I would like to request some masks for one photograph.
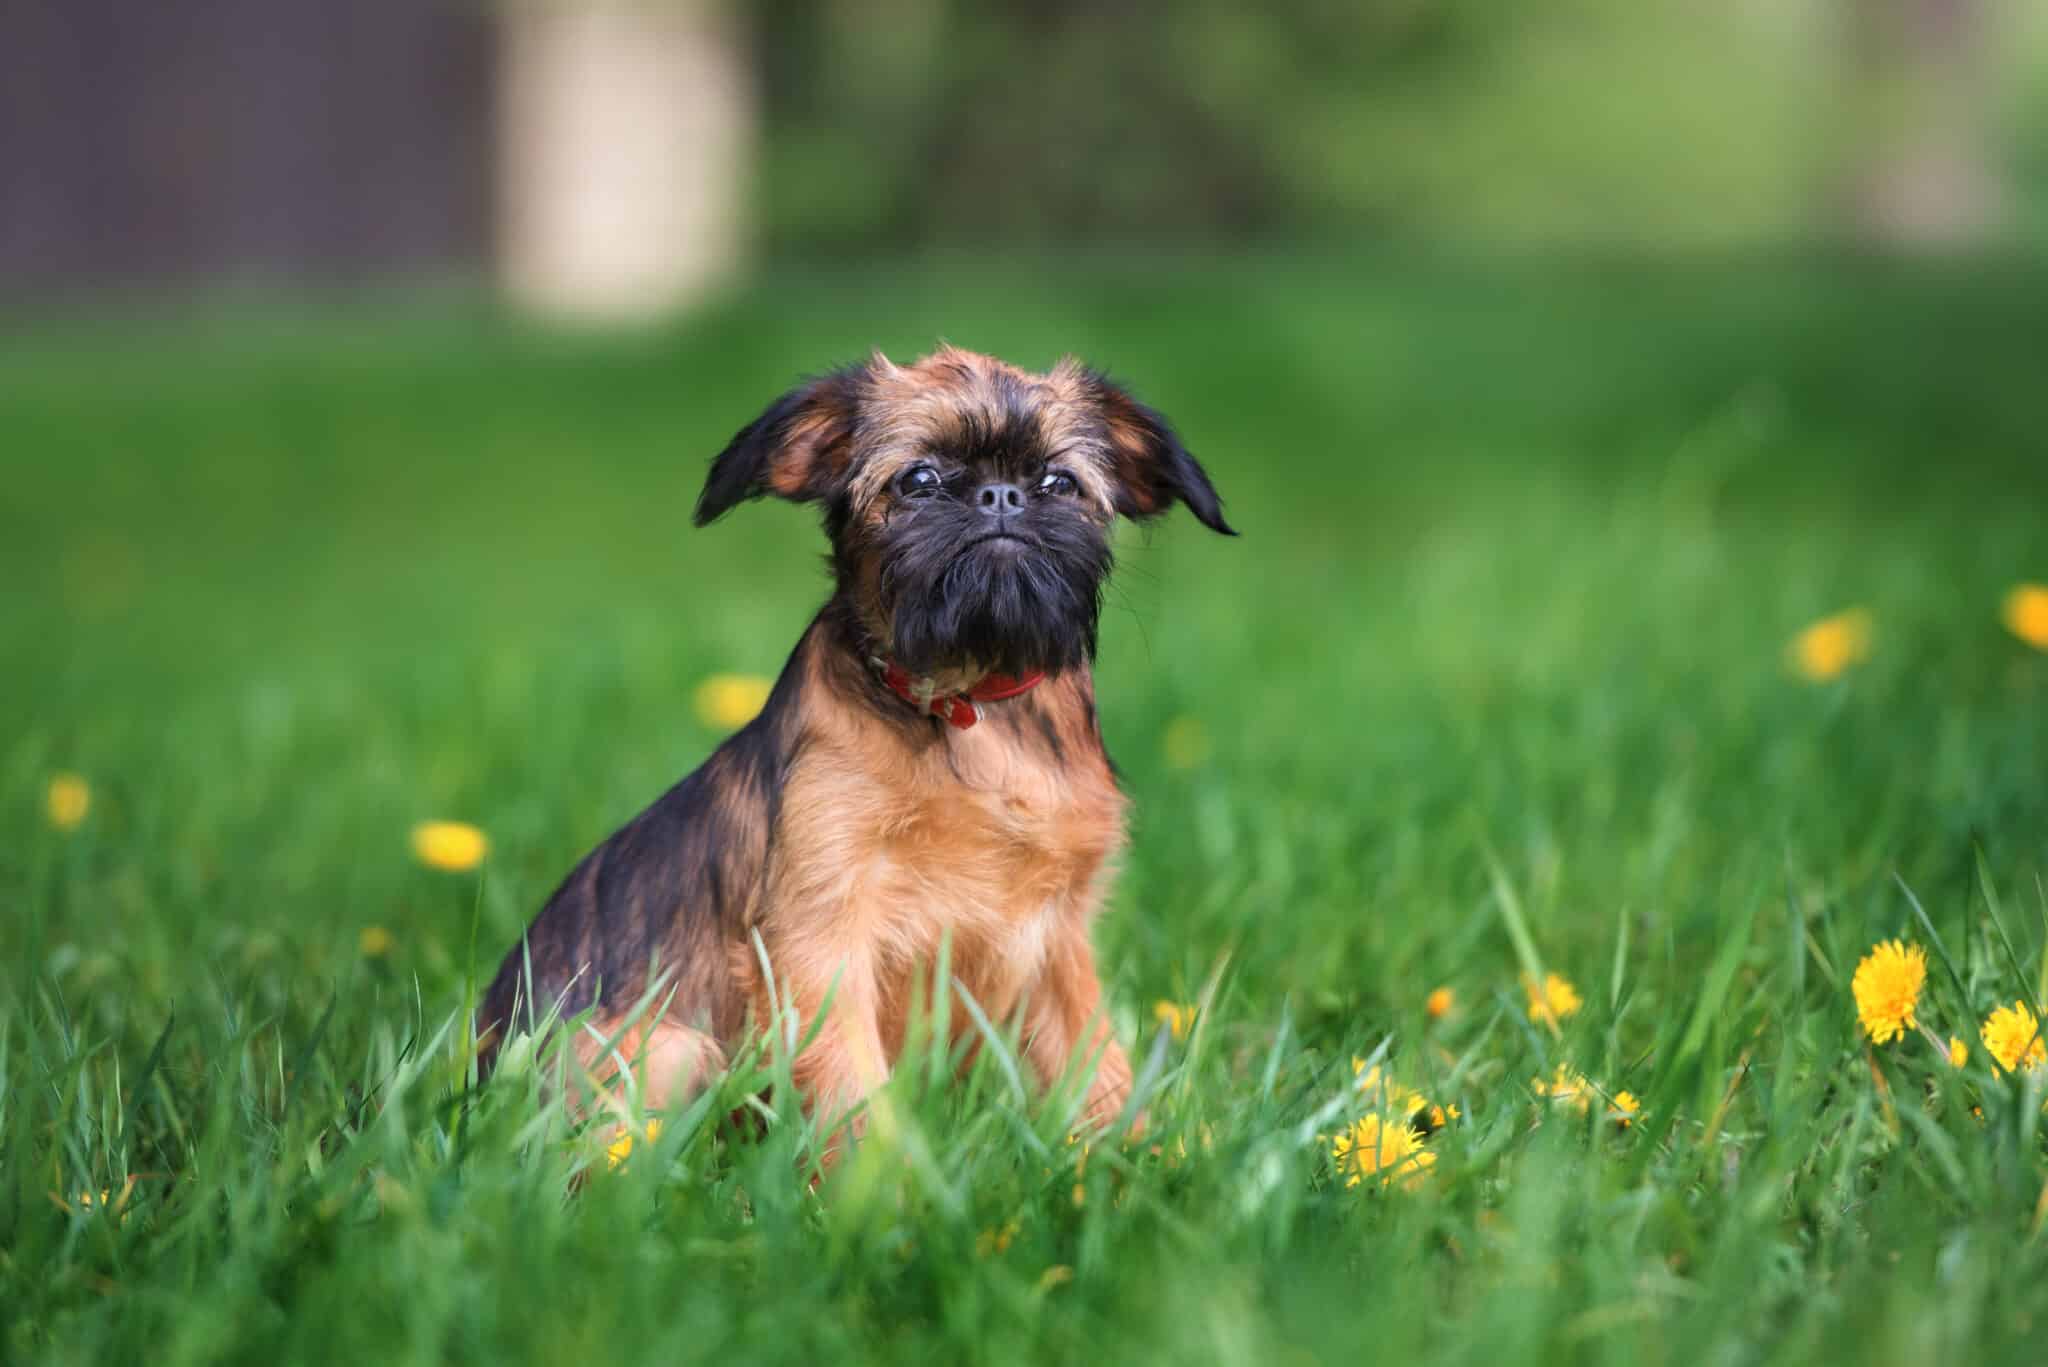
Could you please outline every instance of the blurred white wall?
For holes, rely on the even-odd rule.
[[[745,37],[718,0],[525,0],[504,10],[500,93],[499,264],[504,287],[519,305],[546,318],[593,323],[650,320],[685,308],[732,275],[743,258],[750,169],[757,135],[756,99]]]

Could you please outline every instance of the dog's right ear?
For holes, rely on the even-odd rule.
[[[705,526],[741,502],[771,494],[796,502],[827,497],[844,477],[852,458],[852,435],[869,369],[865,365],[848,367],[804,384],[781,397],[754,421],[739,431],[714,461],[695,511],[695,524]]]

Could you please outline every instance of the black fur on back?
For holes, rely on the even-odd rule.
[[[784,785],[801,740],[797,719],[803,653],[817,634],[815,627],[791,656],[761,713],[722,744],[706,761],[587,855],[561,883],[521,941],[510,949],[483,1000],[478,1019],[480,1037],[493,1025],[532,1030],[556,1009],[564,1019],[599,1003],[631,1005],[647,990],[650,969],[663,973],[678,1002],[688,1002],[710,1030],[730,1029],[745,1011],[733,990],[724,947],[740,935],[767,860]],[[495,1032],[486,1044],[493,1051],[504,1035]]]

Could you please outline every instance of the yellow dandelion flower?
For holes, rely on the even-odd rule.
[[[1073,1271],[1071,1266],[1056,1264],[1047,1267],[1036,1284],[1036,1291],[1042,1294],[1073,1279]]]
[[[1915,1013],[1926,975],[1926,956],[1923,948],[1893,940],[1878,943],[1859,963],[1852,978],[1852,989],[1861,1025],[1874,1043],[1882,1044],[1900,1036],[1905,1029],[1917,1027]]]
[[[394,936],[383,926],[372,925],[363,927],[359,933],[358,942],[360,954],[368,958],[381,958],[389,954],[395,943]]]
[[[1352,1063],[1354,1074],[1359,1076],[1357,1090],[1368,1098],[1368,1103],[1390,1115],[1398,1115],[1423,1136],[1434,1133],[1450,1120],[1458,1119],[1461,1114],[1455,1105],[1447,1108],[1430,1102],[1423,1094],[1384,1076],[1378,1064],[1366,1069],[1364,1060],[1354,1056]]]
[[[1439,986],[1430,992],[1426,1000],[1425,1009],[1429,1019],[1438,1020],[1450,1013],[1455,1004],[1454,992],[1447,986]]]
[[[1967,1065],[1969,1054],[1967,1046],[1959,1037],[1951,1036],[1948,1045],[1948,1060],[1953,1068],[1962,1069]]]
[[[476,868],[489,853],[489,841],[480,828],[458,821],[436,820],[418,823],[411,832],[411,846],[417,860],[428,867],[445,872],[466,872]]]
[[[1006,1252],[1019,1230],[1018,1221],[1012,1220],[999,1227],[992,1227],[979,1232],[976,1242],[976,1256],[983,1258]]]
[[[732,729],[745,725],[761,711],[773,687],[773,680],[758,675],[716,674],[704,679],[694,694],[694,707],[699,718],[708,726]]]
[[[96,1207],[104,1209],[111,1208],[119,1215],[121,1222],[125,1224],[130,1215],[129,1204],[137,1179],[131,1175],[125,1179],[124,1184],[119,1193],[115,1194],[105,1187],[99,1190],[96,1201],[93,1193],[89,1189],[77,1192],[76,1201],[81,1210],[90,1211]],[[59,1206],[68,1209],[61,1200],[56,1200]]]
[[[2002,605],[2002,620],[2012,634],[2027,644],[2041,650],[2048,650],[2048,585],[2024,583],[2014,587],[2006,596]]]
[[[78,774],[62,771],[49,779],[46,791],[46,813],[51,826],[60,831],[67,832],[74,830],[83,822],[91,807],[91,790],[86,780]]]
[[[1568,1105],[1582,1114],[1590,1109],[1593,1090],[1585,1077],[1567,1064],[1560,1063],[1556,1067],[1552,1078],[1547,1081],[1541,1078],[1532,1079],[1531,1085],[1537,1096],[1546,1098],[1556,1105]]]
[[[1166,1154],[1167,1167],[1176,1168],[1188,1157],[1188,1148],[1185,1134],[1176,1136],[1172,1150]],[[1205,1122],[1199,1126],[1197,1138],[1200,1148],[1206,1152],[1213,1150],[1214,1138],[1212,1126]],[[1155,1154],[1160,1151],[1155,1147]]]
[[[1523,982],[1529,1001],[1529,1019],[1555,1027],[1559,1021],[1576,1013],[1583,1005],[1579,992],[1567,979],[1555,973],[1548,973],[1540,987],[1533,978],[1525,976]]]
[[[1196,1008],[1193,1004],[1178,1003],[1163,999],[1155,1002],[1153,1011],[1156,1021],[1168,1028],[1173,1039],[1177,1041],[1185,1038],[1191,1031],[1195,1020]]]
[[[1384,1124],[1380,1115],[1371,1113],[1332,1139],[1331,1152],[1338,1171],[1344,1175],[1346,1187],[1357,1187],[1365,1178],[1376,1175],[1382,1187],[1398,1178],[1407,1189],[1417,1186],[1436,1161],[1436,1155],[1424,1146],[1420,1137],[1406,1124]]]
[[[1180,770],[1188,770],[1198,767],[1208,758],[1212,748],[1208,732],[1200,719],[1192,716],[1179,716],[1167,724],[1162,735],[1162,750],[1165,761],[1169,767]]]
[[[1788,661],[1795,672],[1812,682],[1825,682],[1837,678],[1849,668],[1867,658],[1870,652],[1873,619],[1866,610],[1852,609],[1815,622],[1796,635],[1788,648]]]
[[[1995,1008],[1981,1026],[1981,1037],[1987,1050],[2006,1071],[2015,1072],[2037,1068],[2048,1062],[2048,1048],[2044,1048],[2041,1031],[2034,1015],[2024,1002],[2017,1001],[2010,1007]]]
[[[613,1141],[606,1147],[607,1167],[615,1170],[625,1163],[634,1148],[635,1140],[631,1131],[623,1126],[619,1126]],[[662,1121],[657,1118],[648,1120],[646,1127],[646,1140],[651,1143],[658,1139],[662,1129]]]
[[[1640,1111],[1640,1101],[1630,1092],[1625,1090],[1614,1094],[1608,1113],[1608,1119],[1621,1129],[1629,1129]]]

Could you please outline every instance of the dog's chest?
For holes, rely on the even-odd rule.
[[[1035,985],[1060,944],[1083,934],[1096,906],[1104,869],[1122,838],[1122,800],[1104,763],[1098,773],[1072,764],[1051,772],[1028,765],[993,766],[980,772],[955,754],[955,767],[929,784],[912,808],[877,833],[878,884],[886,898],[889,954],[881,970],[885,1038],[893,1034],[889,1020],[910,1004],[909,984],[932,963],[942,936],[949,938],[951,971],[992,1020],[1007,1018]],[[970,1032],[972,1022],[955,1007],[955,1031]]]
[[[999,736],[950,737],[951,749],[903,757],[880,748],[850,748],[812,754],[793,777],[783,809],[800,820],[784,824],[778,858],[788,863],[777,883],[834,921],[850,943],[873,952],[879,971],[904,970],[934,954],[942,938],[950,938],[954,966],[971,985],[979,978],[998,998],[1010,995],[1035,972],[1062,925],[1089,914],[1101,871],[1122,842],[1123,799],[1099,750],[1055,764],[1005,743]]]

